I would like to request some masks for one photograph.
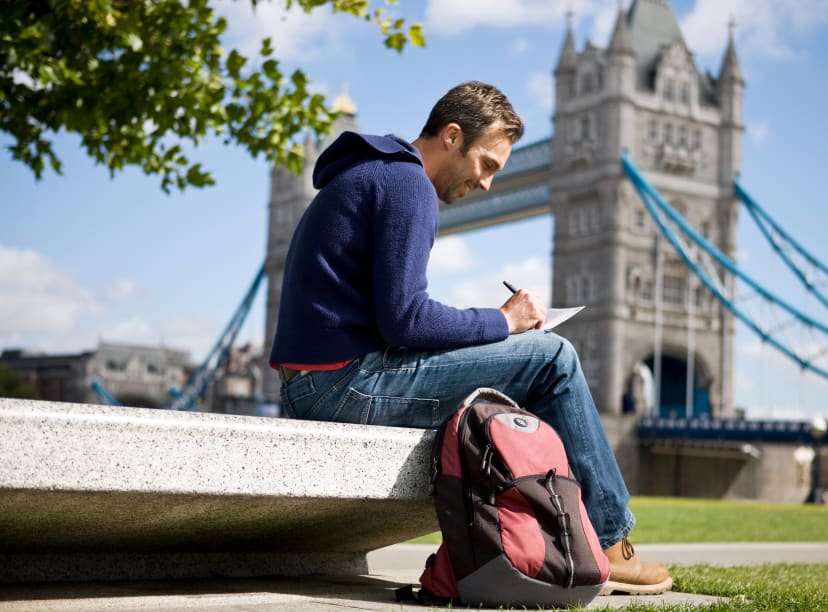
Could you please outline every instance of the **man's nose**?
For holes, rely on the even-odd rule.
[[[481,178],[482,179],[478,182],[478,186],[485,191],[489,191],[493,179],[493,175],[489,175],[489,176]]]

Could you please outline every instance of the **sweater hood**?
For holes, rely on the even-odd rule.
[[[422,160],[418,151],[413,145],[404,140],[393,135],[382,136],[358,134],[354,132],[346,131],[341,134],[320,156],[315,166],[313,174],[313,186],[317,189],[321,189],[340,173],[361,162],[381,158],[401,160],[422,165]]]

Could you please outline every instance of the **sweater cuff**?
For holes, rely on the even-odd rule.
[[[491,342],[500,341],[506,339],[509,335],[508,323],[504,314],[498,308],[489,308],[480,310],[483,320],[483,342]]]

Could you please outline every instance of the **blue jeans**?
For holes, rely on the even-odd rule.
[[[501,342],[440,351],[418,351],[396,348],[365,355],[342,369],[328,372],[311,372],[282,384],[282,408],[290,418],[420,428],[436,428],[457,409],[464,398],[478,387],[491,387],[501,391],[551,425],[562,438],[574,474],[581,485],[584,503],[602,546],[607,548],[627,535],[636,522],[628,507],[629,494],[606,436],[574,349],[568,341],[552,332],[539,330],[513,335]]]

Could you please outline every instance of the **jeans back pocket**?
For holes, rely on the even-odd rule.
[[[347,422],[373,425],[420,428],[430,428],[438,426],[440,417],[439,406],[439,400],[435,399],[411,398],[384,396],[374,396],[362,393],[350,387],[337,407],[333,420],[340,422]]]

